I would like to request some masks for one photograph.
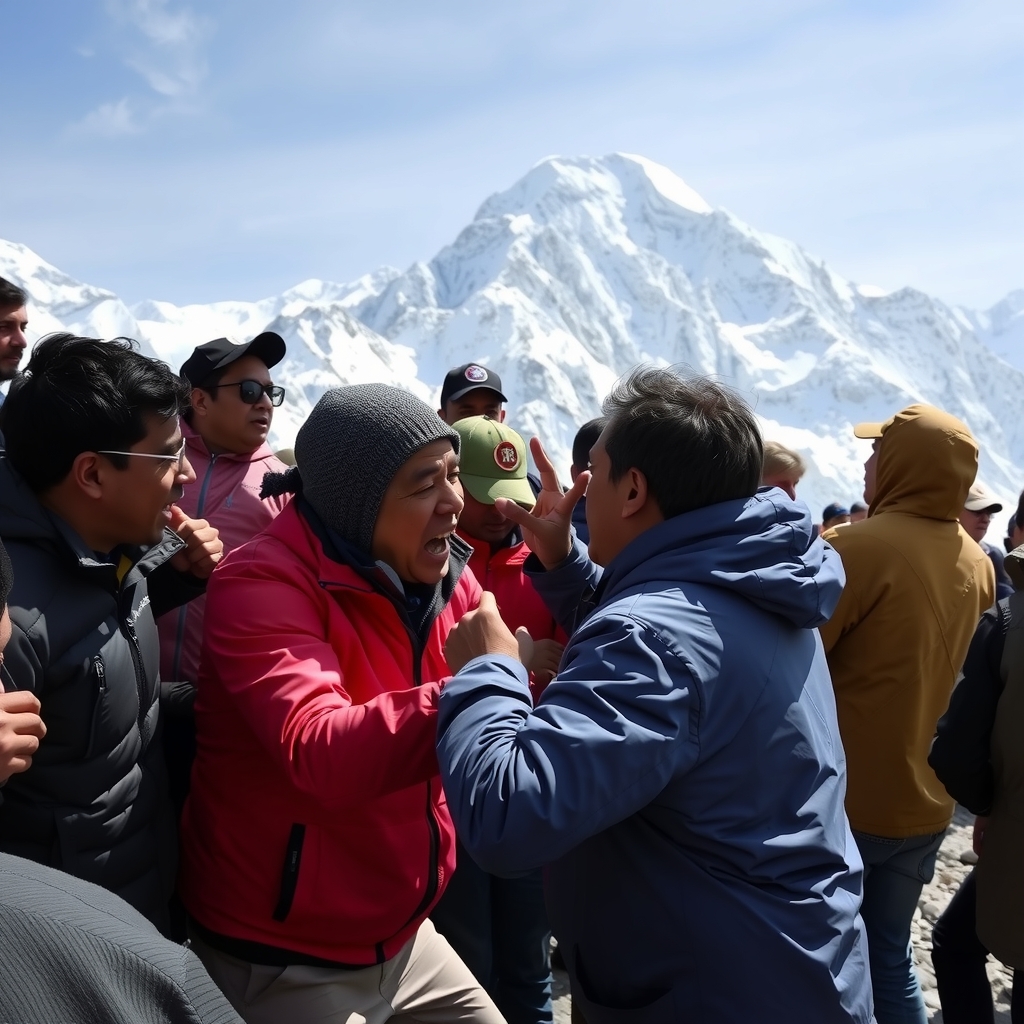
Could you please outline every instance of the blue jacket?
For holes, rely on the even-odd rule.
[[[807,508],[775,489],[671,518],[635,539],[600,575],[578,544],[563,565],[532,577],[554,614],[572,634],[558,676],[533,708],[524,668],[505,656],[475,658],[447,683],[440,697],[438,755],[449,803],[462,842],[485,869],[504,874],[548,864],[545,883],[550,919],[570,972],[573,995],[589,1024],[668,1022],[869,1022],[872,1008],[865,933],[859,917],[863,868],[844,812],[845,766],[830,679],[816,626],[827,620],[840,596],[845,577],[837,553],[814,536]]]

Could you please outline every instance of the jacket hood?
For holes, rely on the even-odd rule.
[[[884,425],[878,448],[874,497],[869,514],[897,512],[941,520],[958,520],[977,472],[978,446],[969,429],[962,421],[932,406],[917,404],[904,409]]]
[[[253,463],[276,457],[274,451],[267,442],[263,442],[257,449],[251,452],[241,453],[228,452],[220,453],[217,457],[241,463]],[[200,452],[208,459],[213,457],[201,435],[182,417],[180,424],[182,434],[188,448]]]
[[[615,592],[651,582],[687,583],[722,587],[736,592],[763,609],[782,616],[799,628],[813,628],[828,620],[837,605],[846,580],[839,553],[815,535],[811,514],[803,503],[792,501],[780,488],[762,488],[753,498],[733,500],[695,510],[662,522],[634,540],[608,566],[602,578],[600,600],[607,601]]]
[[[9,460],[5,457],[0,460],[0,536],[5,540],[20,540],[34,542],[48,540],[57,545],[59,536],[55,520],[40,503],[28,485],[14,469]]]

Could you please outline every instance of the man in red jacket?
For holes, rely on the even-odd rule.
[[[440,782],[434,749],[440,680],[449,675],[442,644],[458,618],[479,602],[480,588],[465,566],[470,550],[453,533],[463,504],[458,478],[459,436],[422,402],[400,389],[371,384],[328,390],[297,433],[294,467],[273,486],[298,495],[257,538],[232,552],[210,584],[196,707],[197,755],[182,825],[181,891],[194,949],[247,1024],[406,1019],[500,1024],[502,1018],[487,995],[427,918],[454,870],[454,830]]]
[[[565,637],[522,567],[530,552],[517,525],[495,509],[495,498],[508,498],[531,510],[536,502],[527,477],[526,445],[519,434],[496,419],[475,415],[452,424],[462,439],[460,468],[465,504],[459,519],[458,535],[474,548],[469,565],[484,590],[492,592],[504,622],[512,632],[525,630],[532,639],[530,663],[532,685],[538,692],[556,673]],[[509,1024],[541,1024],[552,1021],[549,927],[544,906],[542,873],[538,870],[517,878],[504,878],[484,872],[459,846],[456,873],[432,917],[439,931],[448,939],[492,997]]]

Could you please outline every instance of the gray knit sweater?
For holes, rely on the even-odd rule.
[[[4,1024],[157,1024],[242,1024],[194,954],[162,937],[154,926],[125,902],[104,889],[57,870],[0,853],[0,1021]]]

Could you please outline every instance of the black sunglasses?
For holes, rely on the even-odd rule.
[[[247,379],[241,381],[215,385],[203,388],[209,390],[226,387],[238,387],[241,400],[247,404],[256,404],[264,393],[270,399],[272,406],[279,407],[282,403],[286,392],[284,387],[273,385],[264,385],[255,380]]]

